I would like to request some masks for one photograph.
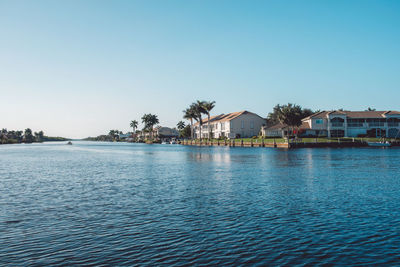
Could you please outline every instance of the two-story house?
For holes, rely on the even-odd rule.
[[[256,136],[260,133],[261,127],[266,125],[266,120],[258,115],[254,113],[247,111],[242,111],[240,112],[235,112],[227,114],[222,114],[215,116],[210,117],[210,128],[211,138],[218,138],[222,137],[233,138],[245,138],[249,137]],[[208,118],[204,118],[201,132],[202,138],[208,138]],[[200,126],[198,122],[194,126],[194,137],[199,139],[200,135]]]
[[[391,138],[400,137],[400,112],[396,111],[345,111],[337,110],[335,111],[324,111],[316,113],[303,119],[298,131],[298,136],[316,136],[339,137],[360,137],[364,136],[373,137],[387,137]],[[282,136],[286,135],[287,126],[279,124],[263,128],[263,134],[267,136]]]

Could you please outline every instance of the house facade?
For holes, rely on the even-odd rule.
[[[310,136],[344,137],[384,137],[393,138],[400,137],[400,112],[396,111],[325,111],[319,112],[303,119],[302,124],[298,130],[298,135],[303,137]],[[287,125],[274,125],[269,127],[265,127],[262,132],[266,136],[284,136],[287,129]]]
[[[230,138],[246,138],[256,136],[260,133],[261,127],[266,126],[266,120],[258,115],[254,113],[247,111],[243,111],[239,112],[235,112],[227,114],[223,114],[215,116],[210,117],[210,126],[211,138],[219,138],[223,137]],[[204,118],[201,130],[201,138],[208,138],[209,131],[208,130],[208,118]],[[198,122],[193,126],[194,138],[200,138],[200,126]]]

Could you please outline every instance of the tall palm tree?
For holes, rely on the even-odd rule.
[[[195,120],[199,122],[199,125],[200,141],[202,137],[202,124],[203,126],[202,114],[206,114],[206,110],[204,108],[204,101],[200,101],[198,100],[190,106],[193,108],[195,116]]]
[[[159,122],[158,116],[157,115],[149,114],[151,115],[150,118],[150,124],[152,139],[154,136],[153,137],[153,132],[154,128],[153,130],[154,125],[158,124]]]
[[[150,117],[148,117],[152,114],[144,114],[141,119],[144,126],[143,127],[143,132],[145,133],[149,126],[149,121]]]
[[[135,131],[138,126],[138,122],[135,120],[133,120],[132,122],[131,120],[130,127],[134,128],[133,129],[133,133],[135,133]]]
[[[193,139],[193,119],[195,119],[195,114],[194,110],[191,105],[190,107],[183,111],[184,113],[183,118],[189,120],[190,122],[191,135],[191,139]]]
[[[210,141],[211,137],[210,120],[210,112],[215,106],[215,101],[211,101],[207,102],[203,102],[203,108],[206,113],[208,117],[208,138]]]
[[[158,119],[157,115],[149,114],[144,114],[142,117],[142,121],[144,125],[144,129],[150,130],[151,132],[151,138],[153,138],[153,129],[154,125],[155,125],[159,123],[159,119]]]

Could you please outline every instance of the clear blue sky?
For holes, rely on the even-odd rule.
[[[130,120],[139,120],[144,113],[158,114],[161,125],[174,126],[182,117],[182,112],[194,99],[217,101],[213,114],[247,110],[266,116],[275,104],[293,102],[308,108],[326,110],[341,108],[353,110],[362,110],[371,107],[381,110],[400,110],[400,1],[336,1],[173,1],[169,0],[151,1],[0,1],[0,128],[44,130],[46,134],[65,136],[74,138],[99,135],[113,129],[128,131]]]

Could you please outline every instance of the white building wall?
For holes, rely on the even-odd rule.
[[[247,113],[249,114],[243,114],[238,117],[231,120],[230,123],[230,135],[233,139],[236,135],[239,135],[244,138],[249,137],[255,136],[259,134],[262,126],[266,125],[266,120],[254,114]]]

